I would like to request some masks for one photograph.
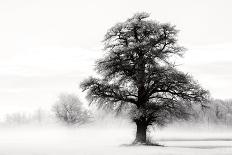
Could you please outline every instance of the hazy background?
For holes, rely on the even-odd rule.
[[[231,70],[232,64],[232,28],[231,14],[232,2],[229,0],[161,0],[145,0],[141,1],[135,0],[116,0],[118,1],[104,0],[93,1],[87,0],[82,1],[72,0],[9,0],[5,1],[1,0],[0,5],[0,113],[1,120],[6,113],[18,111],[31,111],[39,107],[43,109],[49,109],[56,99],[58,94],[62,92],[76,93],[84,101],[84,96],[79,88],[79,82],[93,73],[94,61],[102,55],[102,40],[107,30],[112,26],[118,22],[122,22],[133,15],[135,12],[144,11],[151,13],[151,18],[161,22],[169,22],[177,26],[180,31],[179,36],[179,44],[184,46],[188,49],[183,60],[177,60],[177,64],[182,64],[181,69],[191,74],[201,83],[204,88],[210,90],[212,96],[216,98],[227,99],[231,98],[232,80],[232,74]]]

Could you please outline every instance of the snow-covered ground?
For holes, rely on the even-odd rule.
[[[212,155],[232,155],[232,131],[222,130],[212,131],[184,130],[176,129],[176,130],[169,128],[156,131],[153,135],[158,143],[165,145],[164,147],[152,146],[132,146],[128,145],[134,140],[134,132],[133,125],[125,128],[121,127],[95,127],[91,126],[78,128],[70,128],[41,126],[43,127],[30,127],[4,128],[0,129],[0,155]]]

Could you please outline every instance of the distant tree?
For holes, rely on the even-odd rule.
[[[31,119],[32,122],[42,124],[40,123],[45,123],[45,122],[47,123],[52,120],[49,119],[51,119],[50,116],[51,118],[50,112],[47,111],[40,108],[36,109],[32,114]]]
[[[229,121],[229,118],[227,118],[230,114],[230,106],[227,105],[228,101],[218,100],[211,100],[210,102],[212,103],[210,109],[211,113],[212,114],[208,116],[211,118],[212,122],[212,123],[221,124],[227,125],[227,121]]]
[[[59,96],[59,100],[53,105],[52,109],[55,114],[56,118],[62,122],[67,124],[69,125],[80,124],[78,125],[85,123],[89,120],[90,116],[89,112],[84,108],[82,103],[78,98],[77,96],[70,94],[63,94]]]
[[[147,20],[150,14],[144,13],[137,13],[131,18],[122,23],[119,23],[109,29],[105,36],[104,41],[105,49],[106,53],[105,57],[97,61],[96,66],[97,72],[102,75],[101,78],[95,78],[91,77],[83,82],[81,86],[84,91],[88,89],[88,97],[92,103],[94,102],[103,107],[107,107],[118,112],[122,111],[126,109],[130,111],[130,115],[137,127],[135,143],[146,143],[146,132],[149,125],[163,125],[173,119],[186,119],[188,116],[187,110],[189,105],[185,103],[198,102],[206,101],[208,92],[200,87],[200,85],[195,81],[189,75],[177,70],[175,65],[170,61],[170,57],[176,56],[182,56],[184,48],[177,44],[177,31],[174,26],[167,24],[162,24],[152,20]]]
[[[9,124],[18,125],[28,124],[30,121],[30,117],[24,113],[16,112],[15,113],[7,114],[6,116],[5,123]]]
[[[6,124],[12,125],[10,124],[17,125],[22,125],[39,123],[49,122],[50,114],[43,110],[39,108],[39,109],[36,110],[32,112],[16,112],[8,114],[6,114],[4,122]]]
[[[223,100],[215,99],[211,99],[206,102],[207,103],[201,104],[193,104],[191,108],[189,109],[192,110],[188,113],[191,113],[191,117],[190,118],[192,122],[190,123],[200,123],[202,126],[202,124],[213,125],[211,126],[218,125],[231,126],[232,128],[232,101],[230,100]]]

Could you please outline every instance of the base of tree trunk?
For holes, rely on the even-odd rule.
[[[145,144],[147,141],[147,136],[146,131],[147,133],[147,127],[146,122],[143,121],[143,119],[139,119],[141,120],[136,121],[136,125],[137,129],[136,133],[136,137],[134,141],[135,144],[139,143],[138,144],[142,143],[140,144]]]
[[[151,141],[152,140],[148,137],[147,136],[147,128],[148,126],[145,120],[146,119],[141,118],[135,121],[137,129],[136,133],[136,137],[133,143],[131,144],[134,145],[140,145],[155,146],[164,146],[162,145],[161,145]]]
[[[131,145],[131,146],[140,145],[153,146],[159,146],[163,147],[165,146],[154,142],[150,142],[148,141],[144,143],[139,142],[135,140]]]

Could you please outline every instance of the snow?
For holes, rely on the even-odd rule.
[[[134,146],[128,145],[133,141],[135,129],[131,126],[126,127],[104,126],[97,127],[91,126],[85,126],[78,128],[69,128],[54,126],[43,126],[39,127],[32,127],[0,128],[0,154],[3,155],[125,155],[191,155],[202,154],[207,155],[227,155],[232,154],[232,134],[231,130],[223,131],[208,131],[179,130],[166,129],[158,130],[153,134],[157,143],[165,145],[163,147],[155,146]]]

